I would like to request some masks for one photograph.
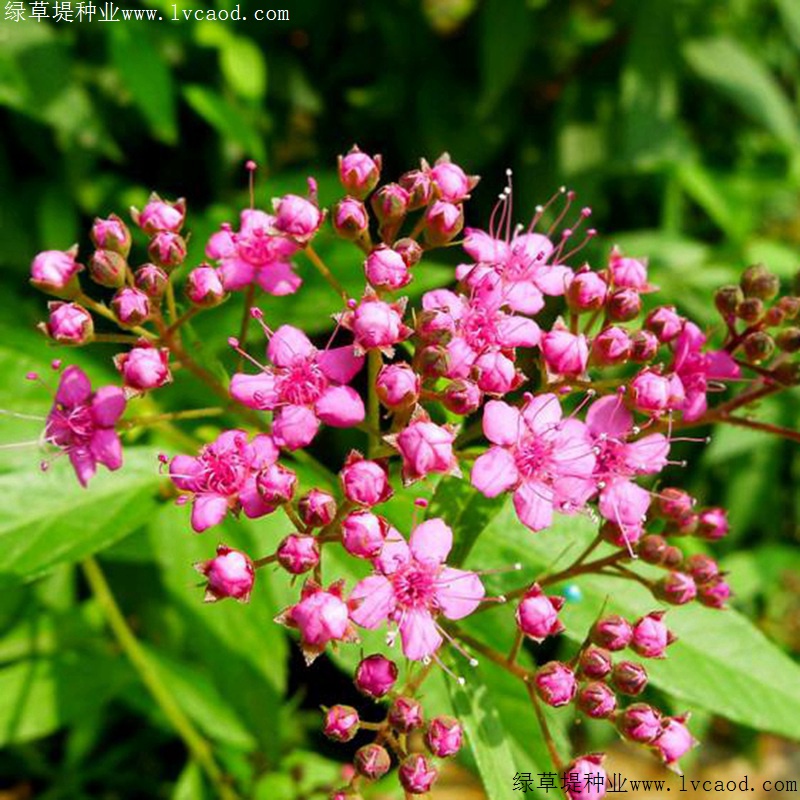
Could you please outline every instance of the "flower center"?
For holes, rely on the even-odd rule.
[[[396,571],[391,577],[396,599],[399,606],[405,608],[430,608],[435,605],[435,587],[438,565],[429,565],[415,561]]]
[[[94,423],[89,406],[81,405],[68,410],[58,407],[54,408],[49,415],[46,425],[46,439],[59,447],[76,447],[88,444],[95,429]]]
[[[531,437],[520,442],[515,452],[516,464],[521,475],[526,478],[535,478],[545,480],[551,478],[549,469],[552,459],[553,443],[540,437]]]
[[[472,307],[464,316],[461,323],[463,336],[473,350],[480,351],[496,343],[497,336],[494,313],[484,308]]]
[[[200,457],[203,465],[203,477],[206,489],[224,495],[230,495],[237,492],[249,474],[248,466],[240,452],[236,451],[228,451],[224,453],[219,453],[206,449]]]
[[[311,405],[315,403],[327,387],[328,382],[321,370],[315,362],[303,359],[297,359],[293,364],[283,369],[280,377],[279,392],[282,400],[288,404],[297,405]]]

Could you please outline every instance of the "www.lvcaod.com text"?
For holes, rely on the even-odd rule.
[[[40,21],[48,19],[54,22],[81,22],[85,21],[118,22],[131,20],[148,21],[221,21],[242,22],[251,19],[260,22],[288,22],[290,18],[289,9],[257,9],[247,15],[242,15],[239,3],[231,9],[189,8],[180,8],[175,3],[167,10],[152,8],[123,8],[112,2],[94,3],[90,0],[77,2],[50,2],[46,0],[34,0],[30,3],[19,0],[8,0],[4,7],[6,21],[19,22],[29,19]]]

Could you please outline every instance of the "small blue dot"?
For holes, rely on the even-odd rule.
[[[576,603],[581,601],[583,598],[583,593],[579,586],[571,584],[564,588],[564,595],[567,601]]]

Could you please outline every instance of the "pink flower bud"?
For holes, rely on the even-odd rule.
[[[385,407],[394,411],[409,408],[418,402],[421,384],[420,376],[407,364],[390,364],[381,368],[376,380],[376,391],[381,402]]]
[[[376,780],[382,777],[387,773],[391,766],[391,759],[386,749],[380,745],[374,744],[368,744],[358,749],[354,758],[354,766],[359,774],[370,780]]]
[[[340,156],[338,160],[338,169],[340,181],[347,192],[357,198],[363,199],[374,189],[378,182],[380,175],[382,159],[379,155],[371,157],[361,151],[355,146],[344,156]]]
[[[376,654],[362,659],[355,672],[355,686],[363,694],[374,699],[382,698],[394,687],[398,676],[398,669],[396,664],[382,655]]]
[[[353,503],[369,507],[385,502],[393,493],[389,481],[388,470],[385,464],[365,459],[358,451],[352,451],[346,460],[343,468],[340,473],[340,477],[345,497]]]
[[[90,278],[96,283],[107,288],[120,288],[125,285],[128,266],[124,256],[115,251],[99,249],[94,251],[89,261],[88,268]]]
[[[39,326],[51,338],[60,344],[77,346],[85,344],[92,340],[94,330],[92,317],[83,307],[75,303],[51,302],[48,307],[50,313],[48,322]]]
[[[588,346],[586,338],[583,334],[574,335],[565,328],[559,326],[541,336],[541,349],[546,365],[551,372],[558,375],[573,376],[578,376],[585,372],[588,362]]]
[[[435,756],[441,758],[451,757],[460,751],[463,741],[463,730],[461,725],[455,718],[448,716],[440,716],[432,719],[428,726],[425,737],[426,744],[430,752]]]
[[[555,707],[560,707],[568,704],[575,696],[577,689],[577,684],[573,670],[563,663],[556,661],[552,661],[537,669],[534,679],[535,687],[540,698],[548,705]]]
[[[611,682],[615,689],[624,694],[631,696],[637,696],[643,691],[647,684],[648,680],[647,672],[643,665],[630,661],[622,661],[614,665],[611,675]]]
[[[648,658],[662,658],[668,645],[675,641],[663,621],[664,612],[652,612],[640,619],[633,625],[633,636],[631,642],[631,647],[638,655]]]
[[[606,282],[600,274],[588,269],[576,274],[569,285],[566,294],[566,299],[570,308],[579,312],[594,311],[602,307],[605,302],[608,289]]]
[[[398,774],[401,785],[408,794],[415,795],[425,794],[429,792],[438,777],[438,770],[433,767],[425,756],[419,753],[412,753],[403,760],[398,769]]]
[[[663,727],[663,723],[660,713],[653,707],[643,703],[634,703],[623,710],[617,717],[617,726],[624,737],[634,742],[646,744],[653,742],[659,735]]]
[[[368,296],[363,299],[354,310],[352,327],[356,343],[362,350],[389,348],[407,337],[408,332],[402,321],[402,312],[396,305]]]
[[[131,246],[131,232],[121,218],[115,214],[111,214],[107,219],[95,218],[90,234],[91,240],[97,249],[113,251],[119,254],[124,258],[128,256]]]
[[[459,379],[449,383],[445,389],[441,399],[446,408],[453,413],[466,416],[475,412],[481,406],[483,399],[483,393],[478,385],[472,381]]]
[[[337,505],[333,496],[326,492],[316,489],[312,489],[298,501],[298,509],[304,524],[310,527],[323,527],[331,523],[337,514]]]
[[[148,245],[148,251],[151,261],[169,271],[182,264],[186,257],[187,251],[186,242],[179,234],[167,231],[157,232]]]
[[[637,555],[646,563],[656,565],[662,564],[665,552],[668,546],[667,541],[660,536],[651,534],[642,538],[637,545]]]
[[[591,718],[596,719],[604,719],[610,717],[616,709],[617,705],[616,695],[604,682],[595,681],[586,684],[579,689],[576,698],[576,704],[581,711]]]
[[[438,425],[423,417],[419,417],[398,434],[394,440],[403,460],[402,472],[404,481],[408,483],[419,479],[431,473],[454,473],[458,468],[457,461],[453,451],[453,444],[456,435],[450,428]]]
[[[658,493],[656,506],[660,514],[664,517],[671,520],[677,520],[692,512],[695,502],[691,495],[680,489],[672,487],[666,487]]]
[[[669,409],[679,407],[685,399],[685,394],[680,379],[677,375],[663,375],[651,369],[646,369],[638,373],[631,383],[632,396],[635,407],[644,413],[659,414]]]
[[[290,608],[287,614],[287,621],[299,629],[302,642],[305,646],[320,650],[331,641],[344,638],[348,631],[349,623],[348,607],[339,595],[316,586],[312,586],[305,591],[300,602]]]
[[[31,284],[42,291],[59,296],[65,297],[76,294],[79,289],[76,275],[84,268],[75,261],[77,253],[77,246],[67,251],[50,250],[39,253],[34,259],[31,266]]]
[[[597,335],[592,342],[591,357],[592,363],[602,366],[610,366],[625,363],[630,356],[632,345],[629,334],[621,328],[610,326]]]
[[[342,522],[342,540],[345,550],[352,555],[359,558],[372,559],[378,556],[385,542],[388,527],[386,521],[368,511],[357,511],[348,515]]]
[[[556,635],[565,629],[558,617],[558,613],[565,602],[563,597],[545,595],[538,584],[534,584],[525,594],[516,609],[516,619],[519,629],[527,636],[537,642],[542,642],[547,636]]]
[[[234,598],[242,602],[248,602],[255,579],[255,573],[251,559],[243,552],[219,544],[216,557],[208,561],[196,564],[196,569],[208,579],[205,598],[206,602],[212,602],[229,597]]]
[[[128,327],[135,327],[149,318],[151,311],[149,299],[146,294],[137,289],[126,287],[118,291],[112,299],[111,306],[121,325]]]
[[[725,579],[720,575],[698,586],[698,599],[704,605],[711,608],[720,609],[725,608],[728,601],[732,594],[731,588]]]
[[[129,394],[137,394],[160,387],[170,382],[172,378],[168,365],[169,351],[165,348],[158,348],[148,345],[140,345],[125,353],[117,355],[114,360],[115,366],[122,375],[124,386]]]
[[[421,170],[417,169],[406,172],[400,178],[399,183],[408,193],[409,198],[408,203],[408,210],[415,210],[425,207],[432,201],[434,194],[434,184],[428,171]]]
[[[655,588],[655,592],[658,597],[668,603],[675,605],[683,605],[692,601],[697,596],[697,588],[694,579],[690,576],[684,573],[674,571],[660,581]]]
[[[353,707],[342,705],[335,705],[326,711],[323,729],[323,733],[332,740],[342,743],[351,741],[359,731],[360,719],[357,711]]]
[[[606,311],[609,319],[615,322],[625,322],[635,319],[641,311],[642,305],[640,295],[634,289],[626,288],[616,289],[608,296],[606,303]]]
[[[463,206],[444,200],[435,200],[427,209],[424,216],[425,222],[424,234],[428,244],[435,247],[444,245],[451,241],[461,232],[464,222]]]
[[[288,572],[294,575],[302,574],[312,569],[318,565],[320,558],[320,551],[316,538],[310,535],[290,534],[283,539],[276,552],[278,563]]]
[[[323,220],[323,215],[318,206],[312,201],[294,194],[288,194],[273,201],[275,216],[274,224],[276,229],[286,236],[300,243],[306,243],[314,236],[321,225]]]
[[[226,295],[218,270],[207,265],[195,268],[188,274],[185,289],[186,296],[193,305],[208,308],[218,305],[225,299]]]
[[[616,288],[628,288],[644,292],[650,288],[647,281],[647,267],[644,261],[622,256],[619,250],[615,248],[610,255],[609,268],[613,284]]]
[[[357,240],[368,230],[369,220],[367,210],[362,202],[352,197],[345,197],[334,206],[332,221],[334,229],[338,235],[345,239],[352,240]]]
[[[368,255],[364,265],[364,269],[367,280],[373,287],[394,290],[401,288],[411,281],[411,275],[403,258],[398,252],[384,245],[380,245]]]
[[[568,800],[599,800],[606,795],[606,787],[608,783],[607,775],[602,765],[604,758],[603,754],[589,754],[581,757],[571,762],[565,769],[563,775],[563,784]]]
[[[424,724],[424,714],[421,704],[416,700],[412,698],[403,696],[396,699],[390,708],[387,718],[390,725],[399,732],[404,733],[408,733],[416,729],[421,728]]]
[[[598,620],[591,629],[590,635],[591,641],[599,646],[612,651],[622,650],[630,644],[633,634],[632,626],[625,618],[619,615],[609,615]]]
[[[137,269],[134,275],[134,280],[136,288],[145,293],[150,299],[157,300],[161,298],[166,290],[169,278],[166,272],[159,267],[153,264],[145,264]]]
[[[688,719],[688,715],[680,717],[670,717],[665,719],[662,731],[652,744],[662,758],[665,764],[669,766],[673,765],[684,755],[697,744],[687,727],[685,723]]]
[[[256,478],[256,487],[259,494],[266,503],[276,506],[290,501],[294,495],[297,482],[297,476],[295,472],[277,463],[273,463],[260,471]]]
[[[145,233],[151,236],[160,232],[178,233],[181,229],[185,220],[186,204],[183,198],[179,199],[173,203],[162,200],[157,194],[152,194],[148,203],[141,212],[131,209],[133,219]]]
[[[393,248],[395,252],[399,253],[403,259],[406,265],[409,269],[413,268],[421,259],[423,252],[421,245],[418,244],[416,240],[409,238],[402,238],[395,243]]]
[[[409,193],[397,183],[384,184],[371,198],[372,208],[381,225],[398,225],[406,216],[409,205]]]
[[[611,671],[613,665],[611,653],[607,650],[590,645],[583,650],[580,655],[579,662],[580,670],[582,674],[589,678],[597,680],[601,680],[607,676]]]
[[[474,185],[461,167],[448,160],[439,160],[430,171],[430,177],[436,188],[440,198],[451,203],[459,203],[469,198],[469,193]]]
[[[521,381],[513,361],[501,351],[491,350],[482,354],[475,362],[474,369],[477,373],[477,385],[483,392],[500,396],[517,387]]]
[[[699,522],[698,533],[702,538],[713,541],[723,538],[728,534],[730,528],[727,516],[727,512],[721,508],[709,508],[699,513]]]
[[[606,521],[601,528],[599,534],[605,541],[618,547],[627,548],[636,543],[643,534],[643,529],[640,527],[634,527],[630,524],[626,525],[624,528],[614,522]]]
[[[657,336],[660,342],[665,344],[674,340],[681,332],[685,319],[678,314],[673,306],[661,306],[652,310],[645,319],[645,327]]]
[[[633,332],[631,339],[631,349],[630,356],[633,361],[637,363],[645,363],[650,361],[655,358],[659,348],[659,341],[655,334],[645,330]]]

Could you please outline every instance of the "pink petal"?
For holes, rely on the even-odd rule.
[[[705,354],[706,358],[706,374],[709,379],[714,380],[725,380],[739,378],[741,375],[741,369],[730,354],[724,351],[710,351]]]
[[[56,393],[55,398],[58,403],[68,407],[72,407],[86,403],[91,395],[91,385],[89,379],[83,371],[78,367],[73,365],[66,368],[62,374]]]
[[[363,401],[358,393],[349,386],[331,386],[324,392],[315,405],[315,409],[318,416],[324,423],[336,427],[351,427],[363,422],[366,413]]]
[[[92,400],[91,406],[92,416],[95,424],[101,427],[112,427],[124,411],[126,403],[124,392],[120,387],[112,386],[105,386],[98,389]]]
[[[668,439],[663,434],[651,434],[628,444],[625,448],[625,461],[628,466],[640,474],[651,474],[659,472],[666,466],[670,447]]]
[[[233,375],[229,389],[231,396],[236,400],[244,405],[257,410],[270,410],[275,408],[279,401],[274,374],[267,372],[254,375],[239,372]]]
[[[90,448],[92,455],[97,461],[105,466],[110,470],[118,470],[122,465],[122,449],[120,440],[117,434],[113,429],[107,428],[103,428],[95,431],[92,436],[90,444]]]
[[[519,478],[514,458],[509,451],[501,447],[492,447],[477,458],[472,468],[471,477],[471,484],[486,497],[492,498],[511,488],[518,482]]]
[[[351,619],[361,626],[370,629],[375,629],[395,610],[396,601],[392,584],[383,575],[372,575],[359,582],[354,588],[350,596],[350,601],[357,600],[362,601],[350,613]]]
[[[541,333],[539,327],[533,320],[519,316],[505,316],[497,326],[498,344],[502,347],[533,347],[539,343]]]
[[[548,486],[538,481],[529,481],[520,485],[514,494],[513,499],[516,512],[521,522],[533,531],[543,530],[551,525],[553,514],[553,492]]]
[[[239,501],[246,516],[252,519],[261,517],[274,511],[276,507],[264,501],[257,488],[255,477],[251,477],[246,483],[239,493]]]
[[[534,280],[538,288],[545,294],[552,296],[560,296],[564,294],[566,289],[572,278],[572,270],[568,267],[561,265],[545,265],[535,271]]]
[[[633,417],[631,413],[623,403],[621,397],[617,395],[610,395],[599,399],[590,406],[586,416],[586,423],[591,433],[595,436],[605,434],[613,438],[623,438],[631,432],[633,425]]]
[[[419,524],[412,532],[409,544],[412,555],[419,561],[443,563],[452,548],[453,534],[449,526],[442,519],[434,518]]]
[[[420,660],[432,655],[439,647],[443,640],[436,627],[432,615],[425,609],[407,609],[404,613],[400,627],[403,651],[407,658],[414,660]]]
[[[207,258],[217,260],[231,256],[235,253],[236,248],[234,239],[231,230],[220,230],[211,235],[206,246],[205,253]]]
[[[522,409],[522,415],[528,426],[535,433],[542,433],[553,428],[562,419],[562,410],[560,402],[555,394],[544,394],[532,398]]]
[[[545,302],[542,294],[532,281],[507,281],[506,286],[506,292],[505,296],[508,307],[517,312],[532,315],[538,313],[544,307]]]
[[[429,311],[434,310],[441,310],[447,312],[453,319],[457,320],[462,316],[464,308],[464,303],[462,299],[452,291],[444,289],[440,289],[427,292],[422,296],[422,304],[423,310]]]
[[[604,518],[619,525],[623,530],[627,527],[640,527],[644,516],[650,504],[651,498],[649,492],[630,481],[622,479],[613,482],[601,491],[598,505],[600,512]]]
[[[199,485],[203,472],[203,467],[201,463],[197,458],[185,455],[177,455],[171,461],[169,467],[170,478],[177,488],[186,491],[196,491]]]
[[[466,228],[463,249],[476,261],[494,264],[501,264],[509,258],[509,246],[505,241],[494,238],[487,233],[478,229]]]
[[[270,340],[268,348],[268,356],[273,363],[281,367],[290,367],[295,360],[311,358],[317,351],[304,332],[290,325],[283,325],[277,329]]]
[[[493,444],[502,445],[510,445],[516,443],[523,429],[522,420],[518,409],[502,401],[493,400],[486,403],[482,422],[484,434]]]
[[[279,451],[272,437],[267,434],[259,434],[249,443],[248,448],[251,459],[251,468],[255,470],[262,469],[275,463],[279,456]]]
[[[474,612],[485,595],[485,589],[478,575],[473,572],[448,567],[441,571],[438,578],[436,588],[436,595],[441,611],[447,618],[455,620],[463,618]]]
[[[472,367],[476,359],[476,353],[463,338],[456,337],[446,344],[447,364],[447,377],[455,379],[461,379],[468,378]]]
[[[266,292],[274,296],[285,296],[295,293],[302,284],[302,280],[293,270],[290,264],[285,262],[275,262],[258,270],[256,280],[259,286]]]
[[[385,575],[391,575],[398,569],[409,562],[411,558],[411,554],[408,543],[396,529],[390,528],[387,533],[387,537],[379,555],[374,561],[375,566],[379,571]]]
[[[348,345],[319,352],[317,356],[317,363],[326,377],[333,382],[341,384],[348,384],[361,369],[364,363],[364,357],[355,355],[352,345]]]
[[[524,253],[527,261],[532,265],[544,265],[550,257],[554,249],[554,245],[545,235],[537,233],[529,233],[517,236],[513,241],[512,247],[515,253]]]
[[[256,273],[256,268],[250,263],[242,259],[235,256],[225,257],[220,263],[218,270],[219,276],[226,291],[235,291],[240,290],[250,285],[255,277]]]
[[[275,443],[290,450],[298,449],[307,446],[314,438],[319,428],[319,421],[314,412],[306,407],[289,405],[282,408],[275,413],[273,424],[273,436]]]
[[[194,500],[191,517],[191,523],[194,530],[199,533],[211,527],[220,523],[224,518],[228,510],[228,505],[226,497],[218,494],[212,494],[197,494]]]
[[[74,469],[79,482],[85,488],[89,481],[96,473],[96,462],[95,458],[88,448],[72,448],[68,451],[70,461]]]

